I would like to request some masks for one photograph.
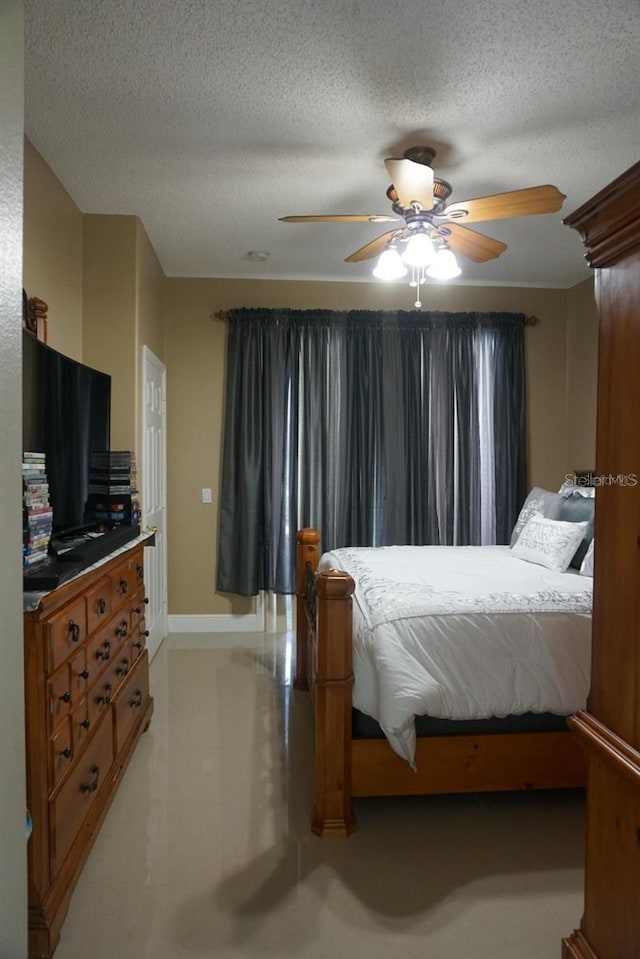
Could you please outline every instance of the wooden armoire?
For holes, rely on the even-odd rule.
[[[585,749],[588,765],[585,896],[584,912],[580,928],[562,943],[564,959],[639,959],[640,955],[640,163],[636,164],[564,221],[582,235],[588,263],[595,269],[595,286],[599,315],[599,352],[596,472],[599,486],[596,497],[592,677],[588,708],[572,719],[572,727]]]

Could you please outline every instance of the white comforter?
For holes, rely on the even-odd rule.
[[[508,547],[401,547],[339,549],[322,556],[319,569],[345,569],[355,579],[354,610],[354,706],[377,720],[395,751],[413,764],[415,752],[414,716],[426,714],[436,718],[466,719],[497,717],[533,711],[566,715],[584,707],[589,686],[592,580],[575,572],[558,573],[514,557]]]

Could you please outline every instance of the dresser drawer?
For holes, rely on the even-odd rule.
[[[128,559],[119,565],[110,575],[112,583],[112,591],[114,606],[127,598],[131,599],[144,583],[142,557],[139,551],[135,556]]]
[[[52,865],[54,874],[59,871],[79,831],[83,821],[92,805],[103,789],[108,786],[113,759],[113,736],[111,716],[108,712],[104,717],[97,731],[54,799],[50,803],[50,826],[53,840]]]
[[[72,698],[69,664],[63,664],[46,682],[48,709],[49,731],[53,731],[58,724],[71,710]]]
[[[71,719],[68,715],[49,739],[49,788],[52,793],[57,784],[71,766],[73,758]]]
[[[112,635],[114,648],[119,645],[129,637],[131,631],[129,609],[125,606],[117,615],[114,619],[112,626]]]
[[[87,665],[90,675],[88,681],[90,686],[94,679],[115,656],[119,648],[127,638],[129,634],[129,628],[128,609],[119,611],[109,622],[100,628],[87,644]]]
[[[117,692],[118,687],[123,683],[131,671],[133,663],[133,656],[130,642],[126,641],[121,647],[114,658],[113,663],[114,688]]]
[[[87,632],[91,633],[109,620],[113,607],[113,581],[108,575],[98,581],[86,595]]]
[[[132,655],[134,660],[142,653],[146,646],[146,639],[148,635],[148,631],[146,630],[144,618],[140,620],[137,630],[133,634],[131,642]]]
[[[93,686],[88,695],[87,700],[88,718],[92,726],[96,725],[104,713],[110,711],[110,707],[116,691],[117,684],[114,680],[113,671],[113,665],[111,662],[108,667]]]
[[[139,590],[133,597],[131,601],[130,616],[130,622],[131,630],[133,631],[145,614],[146,606],[146,602],[144,590]]]
[[[114,702],[116,754],[120,752],[149,698],[148,657],[146,650],[137,659],[134,667],[118,692]]]
[[[118,604],[133,594],[135,587],[132,576],[130,562],[127,562],[122,564],[111,573],[112,591],[115,604]]]
[[[48,620],[44,627],[45,635],[45,655],[47,672],[51,673],[85,640],[86,632],[85,599],[82,597],[69,604]]]
[[[92,686],[88,696],[88,715],[92,723],[96,723],[103,711],[109,707],[114,700],[118,690],[126,678],[132,667],[133,658],[129,642],[125,642],[116,650],[111,652],[109,659],[97,680]]]
[[[89,713],[88,698],[83,698],[73,710],[71,714],[72,742],[75,757],[79,757],[93,727]]]
[[[70,674],[70,683],[72,699],[72,703],[76,703],[80,701],[86,693],[90,672],[87,666],[86,654],[86,650],[83,646],[71,660],[69,664]]]
[[[131,560],[133,579],[135,588],[144,587],[144,577],[143,554],[141,549]]]

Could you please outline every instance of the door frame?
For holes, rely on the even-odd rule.
[[[163,597],[161,607],[161,637],[159,642],[150,644],[149,653],[151,659],[168,633],[168,580],[167,539],[167,472],[166,411],[166,366],[147,345],[143,344],[141,354],[142,369],[141,384],[141,433],[142,437],[141,450],[143,483],[147,474],[148,464],[146,460],[146,399],[147,379],[146,374],[148,361],[161,372],[162,407],[161,414],[162,427],[161,448],[162,493],[161,506],[164,516],[164,545],[161,571],[163,587]],[[143,494],[142,499],[142,519],[143,527],[148,526],[146,500]]]

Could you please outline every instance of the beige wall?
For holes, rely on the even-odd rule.
[[[161,361],[164,354],[163,311],[164,273],[154,249],[140,220],[136,218],[136,301],[137,333],[139,346],[147,345]]]
[[[568,291],[567,328],[567,368],[566,377],[567,399],[567,471],[595,469],[598,337],[598,316],[592,277]]]
[[[141,464],[141,434],[142,348],[145,344],[162,360],[164,355],[162,305],[164,274],[139,217],[125,215],[86,215],[84,219],[83,322],[83,358],[85,362],[112,375],[111,444],[113,449],[135,449]]]
[[[87,215],[84,219],[83,311],[84,315],[83,362],[112,375],[111,418],[111,444],[113,449],[133,449],[135,444],[136,374],[136,248],[137,218],[133,216]]]
[[[169,609],[171,614],[244,612],[249,608],[246,600],[215,594],[215,587],[224,390],[225,324],[212,320],[213,312],[237,306],[312,308],[411,309],[410,292],[406,284],[396,285],[169,278],[165,287],[165,334],[168,403]],[[538,324],[527,328],[526,340],[529,392],[528,399],[530,444],[529,455],[531,483],[557,489],[564,475],[566,451],[566,291],[459,286],[447,288],[433,285],[425,299],[425,309],[462,310],[513,310],[537,316]],[[208,486],[214,490],[212,506],[200,503],[200,489]]]
[[[37,296],[48,303],[48,344],[74,359],[82,359],[82,323],[83,215],[40,155],[29,141],[25,139],[24,152],[24,240],[23,285],[29,296]]]

